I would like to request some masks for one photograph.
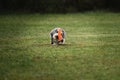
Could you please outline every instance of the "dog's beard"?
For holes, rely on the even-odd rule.
[[[63,39],[59,40],[58,33],[57,33],[53,35],[53,39],[54,43],[59,44],[60,43],[64,44],[65,40],[62,36],[62,38]]]
[[[61,44],[59,43],[64,44],[65,43],[65,39],[62,38],[62,40],[58,40],[58,36],[57,35],[54,39],[54,43],[57,44]]]

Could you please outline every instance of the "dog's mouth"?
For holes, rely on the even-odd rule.
[[[59,39],[58,35],[57,37],[56,35],[55,40],[59,41],[63,40],[63,38]]]

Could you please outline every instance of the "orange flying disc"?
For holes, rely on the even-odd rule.
[[[59,28],[57,29],[58,33],[58,41],[61,41],[62,39],[62,30]]]

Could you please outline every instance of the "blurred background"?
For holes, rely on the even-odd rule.
[[[105,11],[120,12],[120,0],[0,0],[0,13],[9,12],[32,12],[47,13],[60,13],[75,12],[93,11],[96,11],[101,10]]]

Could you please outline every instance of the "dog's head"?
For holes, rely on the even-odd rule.
[[[57,33],[56,32],[53,36],[54,41],[55,41],[59,42],[63,40],[62,34],[60,35]]]

